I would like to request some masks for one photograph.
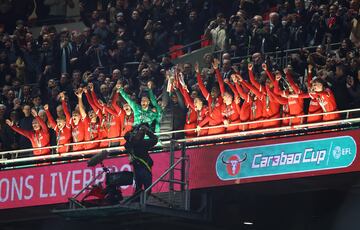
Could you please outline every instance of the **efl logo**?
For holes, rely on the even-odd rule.
[[[241,160],[238,155],[233,155],[229,157],[227,161],[224,160],[224,156],[222,157],[222,161],[226,166],[227,171],[229,175],[233,176],[237,175],[240,171],[241,167],[241,163],[245,161],[247,157],[247,156],[246,152]]]
[[[352,154],[351,149],[352,148],[341,148],[340,146],[336,146],[335,148],[334,146],[333,153],[333,157],[338,160],[339,158],[340,160],[340,157],[348,155],[351,155]]]

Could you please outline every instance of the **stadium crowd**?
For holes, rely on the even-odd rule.
[[[58,32],[54,26],[44,25],[39,34],[33,34],[24,18],[16,21],[15,29],[11,31],[5,26],[0,26],[0,86],[2,90],[0,97],[0,151],[57,145],[57,149],[35,150],[34,155],[65,152],[119,145],[125,141],[111,141],[64,146],[62,144],[121,137],[136,124],[147,123],[157,132],[186,129],[185,136],[190,137],[261,128],[273,127],[338,119],[339,115],[330,114],[310,117],[306,119],[295,118],[243,125],[242,122],[319,113],[360,107],[360,86],[358,40],[359,1],[301,1],[268,1],[254,0],[226,1],[204,0],[200,1],[150,0],[135,1],[117,0],[113,1],[80,1],[81,18],[86,27],[83,31],[62,29]],[[211,42],[214,46],[217,54],[207,53],[199,63],[172,64],[170,49],[194,42],[186,51],[193,51]],[[287,66],[282,66],[271,52],[293,49],[300,48],[291,54]],[[170,137],[177,138],[182,137],[184,133],[177,133]],[[311,52],[308,46],[317,46],[315,52]],[[339,43],[338,48],[331,48],[333,43]],[[212,130],[205,127],[218,126]]]

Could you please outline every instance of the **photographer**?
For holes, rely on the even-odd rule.
[[[133,127],[133,129],[125,134],[124,138],[127,141],[125,145],[126,150],[129,155],[130,161],[133,166],[133,169],[135,177],[135,182],[136,186],[135,193],[142,190],[143,187],[145,191],[152,183],[152,174],[151,169],[153,165],[153,161],[149,155],[148,151],[154,146],[155,146],[158,140],[157,136],[151,131],[147,125],[143,123],[137,126]],[[144,139],[145,135],[149,137],[148,139]]]

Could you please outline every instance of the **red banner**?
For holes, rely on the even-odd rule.
[[[97,175],[102,172],[102,167],[87,167],[86,162],[71,162],[62,164],[58,163],[52,165],[29,168],[8,170],[0,171],[0,209],[4,209],[51,204],[62,203],[67,202],[67,199],[75,195],[93,179]],[[246,179],[225,181],[220,180],[216,174],[215,166],[218,156],[223,150],[237,148],[243,148],[247,147],[292,142],[322,138],[329,138],[344,135],[352,136],[358,146],[360,141],[356,130],[337,132],[295,137],[280,138],[269,140],[260,140],[243,143],[218,145],[198,148],[188,149],[186,153],[189,157],[190,161],[189,182],[190,189],[194,189],[245,183],[284,179],[323,175],[356,171],[360,170],[360,161],[357,156],[354,161],[349,167],[343,168],[310,172],[297,173],[263,177],[250,178]],[[151,154],[154,161],[153,174],[154,181],[156,179],[168,169],[170,161],[168,152]],[[132,171],[127,157],[118,157],[116,158],[108,159],[104,161],[105,166],[109,167],[114,171]],[[153,189],[154,193],[168,190],[168,183],[161,183]],[[132,186],[123,187],[123,194],[128,195],[132,194],[133,190]],[[104,180],[104,176],[95,182],[100,182]],[[179,179],[177,174],[175,179]],[[179,155],[180,151],[175,154]]]

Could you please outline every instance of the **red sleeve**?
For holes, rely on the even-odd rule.
[[[16,132],[22,135],[31,140],[31,135],[33,131],[27,130],[22,129],[14,125],[10,127]]]
[[[94,111],[95,112],[98,110],[100,109],[94,104],[93,100],[90,95],[88,90],[85,94],[86,97],[88,102]]]
[[[271,82],[274,83],[275,79],[274,76],[271,71],[267,70],[265,70],[266,73]]]
[[[254,93],[258,98],[259,99],[261,99],[263,95],[262,95],[258,89],[244,80],[242,82],[243,86],[244,85]]]
[[[331,89],[327,89],[321,92],[316,92],[315,94],[320,96],[327,97],[331,97],[332,93],[333,95],[332,91],[329,90]]]
[[[258,90],[260,90],[261,86],[255,79],[255,78],[254,74],[252,70],[247,71],[249,72],[250,81],[253,86],[256,86],[254,87]]]
[[[91,120],[90,119],[88,115],[86,115],[85,118],[84,118],[80,121],[84,123],[83,124],[85,128],[85,130],[89,130],[88,129],[90,125]]]
[[[70,120],[71,116],[67,106],[67,102],[66,104],[65,100],[63,100],[62,103],[63,110],[66,118],[66,124],[68,125],[70,124]]]
[[[242,99],[246,100],[248,95],[244,91],[238,83],[235,83],[236,89]]]
[[[39,123],[43,132],[48,132],[48,128],[45,122],[38,116],[35,117],[35,118]]]
[[[91,95],[93,100],[94,105],[99,109],[102,110],[103,109],[103,105],[102,107],[98,101],[98,99],[94,91],[91,91]]]
[[[281,95],[282,94],[282,90],[281,92],[279,85],[279,81],[275,80],[274,83],[274,93],[278,95]]]
[[[241,111],[240,103],[238,104],[234,102],[233,102],[235,105],[236,110],[239,115],[240,115]]]
[[[109,113],[114,116],[117,116],[118,114],[116,111],[107,106],[104,106],[105,111]]]
[[[96,113],[100,120],[102,120],[102,113],[101,109],[100,109],[94,104],[93,100],[90,95],[88,90],[85,94],[87,99],[87,100],[95,113]]]
[[[114,93],[114,94],[111,100],[112,100],[112,106],[116,112],[118,116],[121,112],[122,110],[122,108],[117,104],[118,96],[119,98],[119,93],[115,92]]]
[[[234,86],[235,85],[232,85],[229,81],[227,84],[230,88],[234,94],[235,97],[238,97],[239,95],[239,94]]]
[[[302,98],[315,98],[309,94],[311,93],[302,93],[297,95],[299,96],[297,97]]]
[[[179,89],[180,93],[183,95],[185,102],[187,106],[187,107],[191,107],[194,111],[195,109],[195,108],[194,104],[187,91],[180,86]]]
[[[308,86],[307,84],[308,88],[312,87],[311,86],[311,82],[313,78],[312,72],[308,72],[307,81]]]
[[[225,88],[223,79],[220,72],[218,68],[216,70],[215,68],[215,73],[219,86],[222,97],[225,92]]]
[[[197,125],[201,127],[202,127],[208,123],[209,123],[209,122],[211,118],[210,119],[210,114],[203,119],[205,120],[202,120],[200,124]]]
[[[288,100],[287,99],[282,97],[278,95],[277,95],[269,89],[267,92],[271,99],[283,105],[288,104]]]
[[[250,117],[249,106],[248,107],[246,103],[248,102],[244,102],[241,108],[240,117],[241,121],[248,121]]]
[[[45,110],[47,117],[51,127],[54,129],[55,129],[57,124],[54,119],[49,110]]]
[[[200,89],[203,95],[208,102],[208,98],[210,98],[210,95],[204,84],[202,78],[201,80],[201,76],[200,73],[197,73],[196,76],[198,83]]]
[[[299,87],[295,83],[291,74],[288,72],[287,74],[286,72],[286,77],[290,85],[293,89],[295,93],[299,94],[301,92]]]

